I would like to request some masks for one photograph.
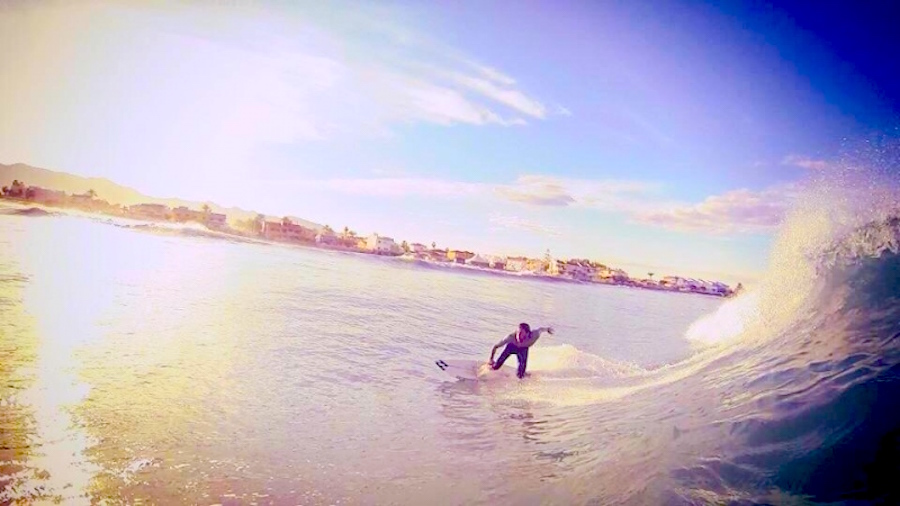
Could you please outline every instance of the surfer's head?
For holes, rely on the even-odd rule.
[[[520,323],[518,329],[517,337],[520,342],[529,337],[531,330],[529,324],[525,323]]]

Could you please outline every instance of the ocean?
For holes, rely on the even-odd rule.
[[[836,230],[808,212],[786,227],[775,247],[771,271],[760,285],[731,300],[610,286],[570,284],[436,269],[387,258],[232,240],[191,228],[157,228],[77,216],[24,214],[8,207],[0,213],[0,504],[711,504],[846,504],[895,503],[900,421],[898,367],[900,270],[897,220],[884,217]],[[434,366],[435,359],[487,359],[492,345],[522,322],[556,328],[530,351],[528,379],[471,383],[454,381]]]

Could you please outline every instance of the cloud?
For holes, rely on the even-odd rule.
[[[708,197],[700,203],[692,204],[684,204],[662,211],[639,213],[633,216],[634,221],[680,231],[704,232],[714,234],[738,234],[770,232],[781,223],[797,195],[797,188],[793,185],[782,185],[759,191],[742,189]]]
[[[570,179],[539,175],[524,175],[511,184],[454,181],[432,178],[392,177],[282,182],[278,184],[292,184],[306,191],[324,191],[380,197],[418,197],[451,199],[468,198],[488,199],[497,197],[531,206],[587,209],[625,216],[633,222],[677,231],[729,236],[770,232],[780,224],[800,192],[798,184],[784,184],[760,190],[739,189],[708,197],[697,203],[674,201],[665,197],[658,183],[623,180],[594,180]],[[494,225],[549,235],[559,235],[561,230],[517,217],[494,215],[490,218]]]
[[[624,180],[593,180],[573,179],[539,175],[525,175],[519,177],[513,185],[499,185],[494,188],[495,193],[505,199],[530,205],[563,207],[568,206],[580,206],[608,210],[628,211],[640,205],[643,210],[649,196],[658,201],[658,195],[661,187],[658,183]]]
[[[509,186],[498,186],[495,190],[497,194],[509,200],[529,204],[541,206],[567,206],[576,202],[575,198],[571,195],[560,179],[536,176],[524,176],[519,178],[517,184]]]
[[[491,67],[470,61],[467,63],[479,72],[484,77],[502,85],[511,86],[516,85],[516,80],[509,76]]]
[[[831,165],[827,162],[823,160],[818,160],[807,157],[796,155],[789,155],[782,160],[782,164],[795,166],[811,170],[815,170],[819,171],[828,169]]]
[[[494,229],[499,229],[503,228],[524,231],[541,235],[556,237],[561,235],[560,228],[547,226],[531,220],[515,216],[492,215],[489,220],[491,224],[495,225]]]
[[[151,166],[172,165],[158,153],[189,153],[196,158],[184,164],[238,167],[256,151],[274,144],[307,143],[344,136],[383,135],[397,125],[416,123],[483,126],[522,126],[547,117],[547,108],[541,100],[524,91],[513,77],[420,35],[394,21],[403,15],[376,6],[360,14],[356,7],[321,9],[311,6],[229,9],[162,2],[151,5],[76,4],[22,5],[0,17],[0,30],[18,34],[8,47],[0,47],[0,74],[9,92],[0,97],[0,106],[7,120],[0,125],[0,151],[20,155],[61,150],[60,145],[74,146],[72,158],[84,153],[83,146],[103,145],[112,134],[124,137],[105,143],[124,151],[130,143],[157,146]],[[43,139],[69,138],[67,144]],[[58,83],[66,83],[66,93],[59,93]],[[91,31],[78,28],[91,21]],[[129,160],[116,160],[116,164],[129,165]],[[64,55],[55,48],[67,47]]]
[[[423,197],[442,197],[447,198],[471,196],[484,193],[487,188],[485,184],[422,178],[349,178],[347,179],[337,179],[306,181],[283,181],[278,183],[283,185],[287,184],[301,187],[305,190],[320,190],[357,195],[388,197],[418,196]]]
[[[515,111],[535,118],[544,119],[547,114],[546,108],[543,104],[508,84],[501,85],[489,80],[456,72],[449,75],[451,81],[465,89],[497,103],[502,104]]]
[[[663,205],[658,196],[660,185],[653,183],[622,180],[590,180],[570,179],[539,175],[522,175],[512,184],[456,181],[434,178],[401,177],[341,178],[321,180],[278,181],[280,185],[290,184],[310,190],[321,190],[358,195],[365,195],[389,197],[416,196],[453,198],[468,197],[502,198],[514,202],[537,206],[553,206],[557,207],[578,206],[614,211],[645,211],[655,209]]]

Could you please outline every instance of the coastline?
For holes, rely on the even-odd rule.
[[[507,278],[586,285],[597,285],[634,288],[655,291],[691,294],[727,298],[737,295],[741,291],[730,289],[724,292],[663,285],[652,279],[616,278],[600,279],[594,278],[580,279],[562,274],[554,274],[532,270],[510,270],[505,268],[483,267],[449,259],[436,261],[426,253],[399,253],[375,251],[358,247],[351,247],[338,244],[329,244],[306,240],[286,241],[272,240],[261,235],[235,229],[231,226],[213,227],[197,222],[180,222],[167,219],[155,219],[131,215],[126,211],[116,207],[117,212],[107,212],[62,205],[51,205],[24,198],[0,196],[0,202],[11,204],[19,208],[19,215],[30,215],[35,217],[63,215],[97,220],[110,225],[138,230],[149,229],[156,233],[168,233],[264,245],[278,245],[369,256],[385,257],[392,260],[413,263],[424,268],[439,269],[467,274],[502,276]],[[113,219],[123,220],[127,223],[114,223]]]

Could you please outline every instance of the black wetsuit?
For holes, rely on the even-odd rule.
[[[516,346],[516,344],[508,343],[494,364],[493,369],[496,370],[500,368],[511,354],[516,354],[518,362],[517,378],[523,378],[527,367],[528,352],[529,348]]]

